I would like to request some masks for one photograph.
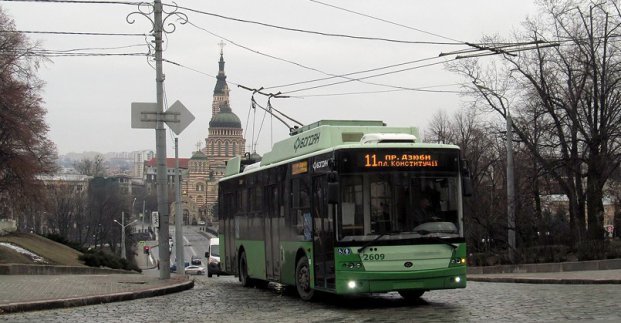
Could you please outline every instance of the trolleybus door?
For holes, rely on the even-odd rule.
[[[313,248],[315,287],[335,288],[334,257],[334,217],[332,213],[328,208],[326,196],[327,190],[327,175],[322,175],[313,177],[313,195],[312,206],[314,231],[314,246]]]
[[[279,261],[279,249],[278,251],[279,237],[278,225],[279,221],[279,204],[280,206],[278,187],[277,185],[271,185],[266,187],[267,201],[268,201],[267,208],[267,212],[265,212],[264,228],[265,232],[265,251],[266,275],[268,280],[278,280],[280,264]]]

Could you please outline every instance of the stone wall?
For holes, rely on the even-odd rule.
[[[14,232],[17,230],[17,224],[15,220],[9,219],[0,219],[0,235],[3,235]]]

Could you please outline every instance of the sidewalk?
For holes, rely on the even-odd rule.
[[[576,262],[550,263],[492,266],[488,267],[469,267],[467,277],[469,281],[494,282],[519,283],[562,284],[621,284],[621,259],[609,259],[605,260],[600,260]]]
[[[162,281],[159,277],[142,274],[113,274],[93,275],[0,275],[0,314],[5,313],[28,311],[96,304],[137,299],[141,298],[158,296],[190,289],[194,286],[194,281],[189,279],[185,276],[173,276],[169,279]]]
[[[23,274],[0,275],[0,314],[7,313],[79,306],[121,301],[158,296],[181,291],[193,288],[195,282],[186,276],[172,274],[170,279],[163,280],[159,278],[159,272],[155,268],[152,258],[144,254],[139,254],[136,259],[139,267],[143,270],[143,274],[124,271],[106,270],[91,268],[90,272],[84,270],[89,268],[75,267],[75,272],[82,272],[86,274],[66,274],[73,271],[63,268],[59,268],[62,274],[35,274],[31,275]],[[24,270],[21,272],[40,272],[37,270]],[[148,242],[150,246],[156,243],[152,241]],[[44,272],[56,272],[49,269]]]

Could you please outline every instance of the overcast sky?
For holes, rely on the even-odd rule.
[[[416,126],[424,128],[435,111],[444,110],[450,113],[459,109],[464,99],[455,93],[400,90],[396,87],[459,92],[460,79],[441,64],[425,67],[421,65],[442,61],[436,58],[440,53],[466,48],[462,45],[403,43],[327,36],[290,31],[211,16],[182,9],[192,24],[178,25],[176,31],[165,38],[163,57],[184,67],[164,63],[165,91],[168,105],[179,99],[194,115],[196,120],[179,136],[181,157],[189,157],[199,141],[204,146],[211,114],[211,104],[220,51],[218,44],[223,38],[227,80],[231,91],[231,108],[241,119],[248,147],[253,137],[253,119],[256,150],[262,154],[270,149],[272,142],[287,137],[288,129],[278,121],[267,118],[259,133],[263,112],[249,113],[251,93],[238,87],[238,83],[251,88],[265,87],[267,92],[286,92],[343,81],[339,78],[285,87],[281,85],[326,78],[327,74],[340,75],[425,59],[429,60],[354,76],[361,77],[415,67],[419,68],[364,80],[382,85],[352,82],[294,92],[289,99],[271,99],[274,107],[304,124],[324,119],[353,119],[382,120],[392,126]],[[321,3],[307,0],[219,1],[195,0],[176,0],[179,6],[237,19],[250,20],[283,27],[328,33],[411,41],[446,43],[479,41],[484,34],[495,34],[507,37],[520,26],[525,17],[536,14],[536,6],[530,0],[502,0],[400,1],[370,0],[360,1],[326,0]],[[155,102],[155,72],[145,57],[117,56],[90,56],[86,57],[54,57],[40,69],[40,78],[47,83],[43,91],[51,140],[55,142],[60,154],[85,151],[112,152],[155,149],[155,130],[132,129],[130,125],[130,106],[132,102]],[[148,33],[151,27],[146,18],[136,15],[134,24],[127,24],[125,16],[138,9],[135,5],[109,4],[80,4],[0,1],[0,5],[15,21],[18,31],[37,31],[112,33]],[[90,48],[89,53],[144,53],[148,50],[143,36],[101,36],[29,34],[29,39],[40,41],[43,48],[57,51]],[[327,6],[336,6],[389,21],[393,24]],[[174,156],[171,133],[167,138],[167,156]],[[256,100],[265,107],[267,98],[257,95]]]

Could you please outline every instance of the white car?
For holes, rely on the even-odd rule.
[[[200,266],[192,265],[185,267],[185,273],[189,275],[204,275],[205,273],[205,268]]]

